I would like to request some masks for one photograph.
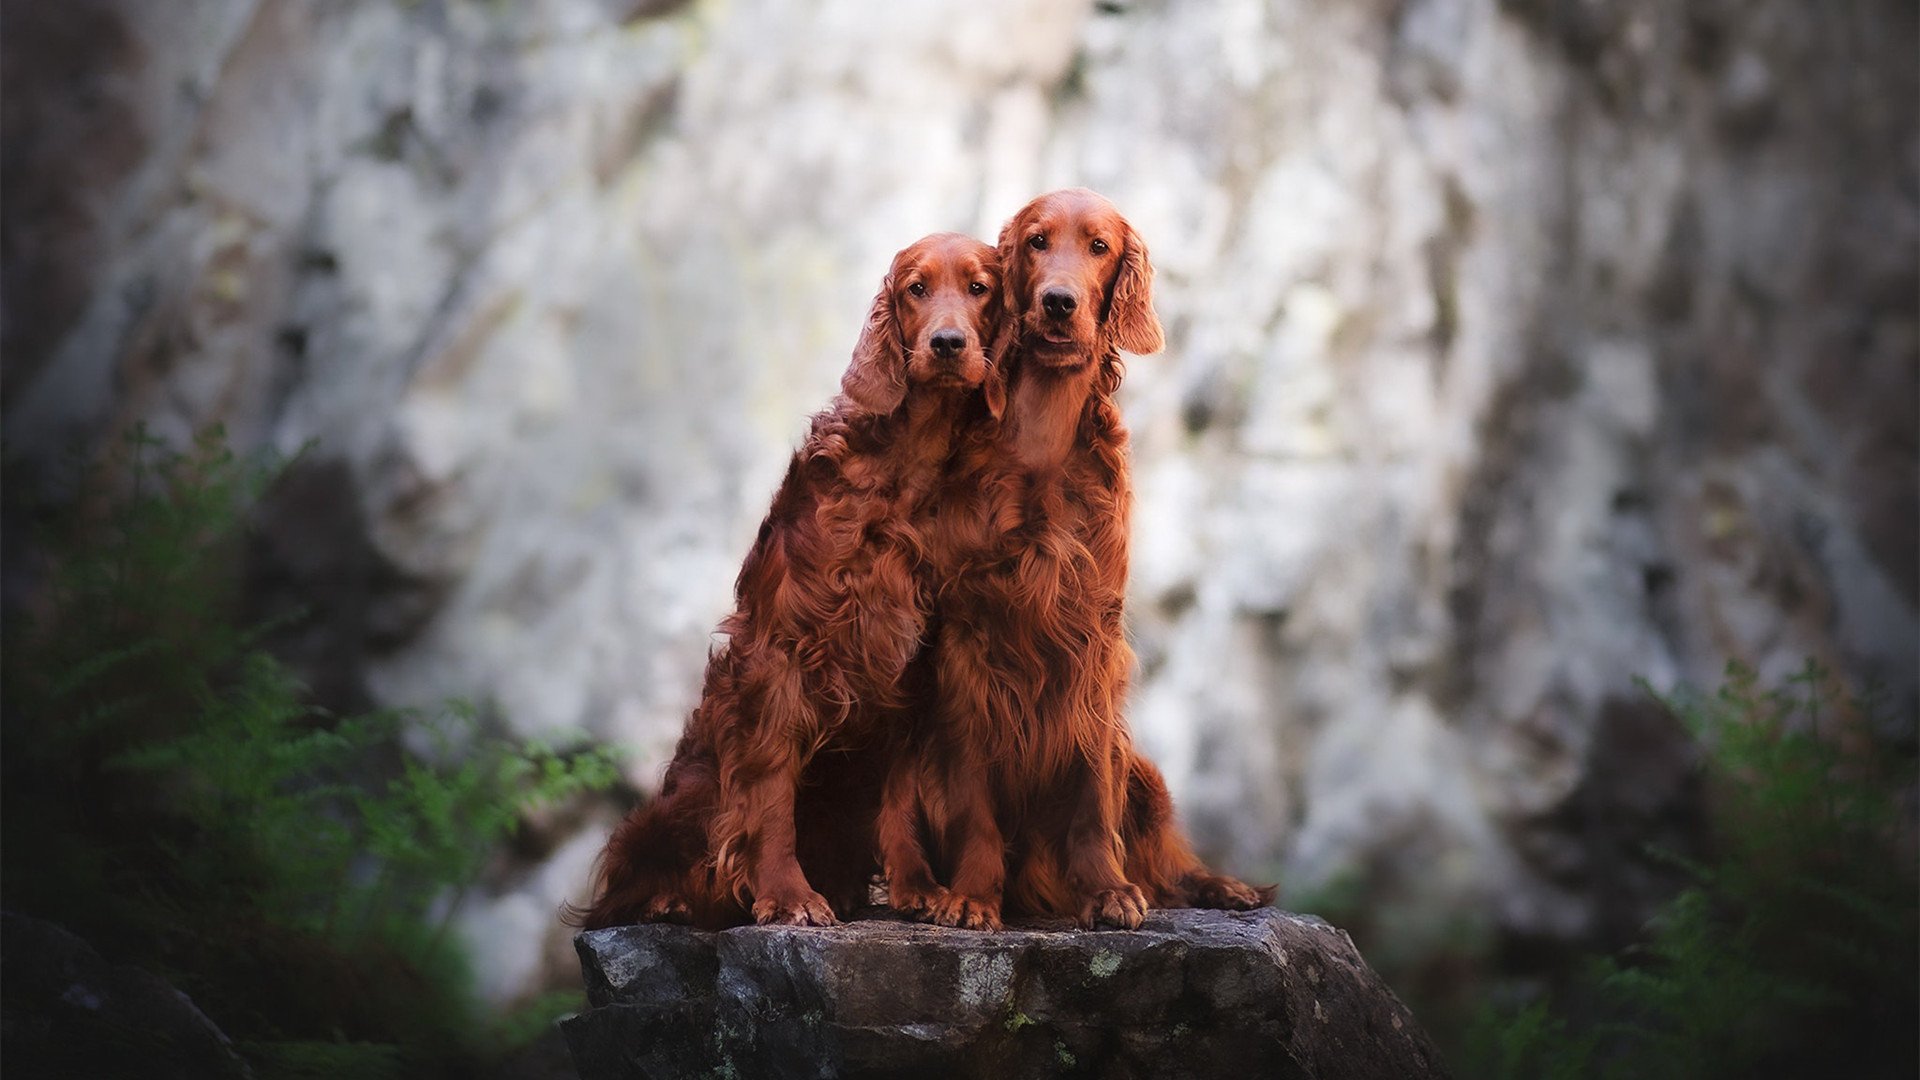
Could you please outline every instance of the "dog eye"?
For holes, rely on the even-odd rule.
[[[1092,253],[1098,255],[1102,255],[1108,252],[1109,248],[1108,244],[1104,240],[1096,239],[1092,241],[1091,248]]]
[[[977,296],[986,294],[989,290],[987,284],[980,282],[972,282],[969,287],[970,294]]]
[[[1037,234],[1029,238],[1028,244],[1034,250],[1038,251],[1047,249],[1047,240],[1045,236],[1041,234]]]
[[[923,282],[915,282],[908,286],[908,291],[913,295],[917,297],[924,297],[926,293],[926,288]]]

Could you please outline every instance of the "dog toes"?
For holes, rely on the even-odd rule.
[[[756,899],[752,911],[756,922],[763,925],[783,925],[825,927],[836,925],[837,921],[825,899],[817,893],[811,891],[788,896],[776,895]]]
[[[1273,888],[1256,888],[1225,875],[1195,875],[1189,885],[1190,901],[1193,907],[1229,910],[1251,910],[1262,906],[1271,901]]]
[[[1130,884],[1121,887],[1106,889],[1094,894],[1083,906],[1080,918],[1081,925],[1086,927],[1109,926],[1124,929],[1137,929],[1144,920],[1147,909],[1146,898],[1140,889]]]
[[[893,909],[916,919],[926,920],[946,892],[943,887],[935,885],[929,888],[901,887],[889,886],[889,904]]]
[[[927,918],[936,924],[973,930],[996,931],[1002,928],[997,903],[943,890],[944,895],[935,899],[928,909]]]
[[[691,922],[691,909],[687,901],[678,895],[664,894],[650,899],[643,908],[641,915],[642,921],[685,924]]]

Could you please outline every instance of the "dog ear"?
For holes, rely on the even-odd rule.
[[[894,307],[894,275],[889,272],[873,302],[866,322],[855,346],[850,364],[842,379],[842,390],[846,397],[862,410],[879,415],[890,414],[902,404],[906,394],[905,357]]]
[[[1153,272],[1144,243],[1130,224],[1124,231],[1125,247],[1118,272],[1113,284],[1104,328],[1110,344],[1119,349],[1139,355],[1155,353],[1164,347],[1163,329],[1153,309],[1151,286]]]
[[[1004,321],[1014,322],[1025,309],[1027,284],[1025,246],[1020,240],[1027,230],[1029,204],[1004,224],[997,240],[997,250],[1001,271],[1001,315]]]
[[[1018,330],[1016,320],[1012,317],[1005,293],[1005,261],[1003,257],[997,275],[999,292],[988,300],[984,314],[987,333],[982,338],[987,361],[987,370],[982,385],[983,396],[991,418],[999,421],[1004,411],[1007,399],[1007,379],[1010,373],[1006,365],[1011,358]]]
[[[997,421],[1003,416],[1007,399],[1007,390],[1001,367],[998,362],[991,362],[982,384],[982,390],[986,406],[991,418]]]

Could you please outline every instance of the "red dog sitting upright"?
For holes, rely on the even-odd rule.
[[[588,928],[661,918],[719,927],[751,917],[762,923],[832,924],[833,908],[815,887],[832,894],[842,912],[863,901],[875,861],[873,832],[886,749],[896,744],[911,663],[922,648],[928,602],[912,512],[933,491],[961,433],[996,413],[1001,400],[985,347],[1001,301],[996,251],[958,234],[936,234],[901,251],[892,263],[832,407],[814,417],[810,435],[794,457],[736,582],[736,607],[719,628],[728,640],[710,657],[703,690],[657,797],[618,825],[601,856],[594,901],[577,919]]]
[[[1170,799],[1157,768],[1134,751],[1121,709],[1133,658],[1122,628],[1131,497],[1127,467],[1127,436],[1114,397],[1122,375],[1118,349],[1147,354],[1162,347],[1162,332],[1150,302],[1151,269],[1140,237],[1104,197],[1077,188],[1039,197],[1018,212],[999,236],[1007,321],[994,346],[1009,397],[1002,424],[973,430],[931,504],[925,531],[937,583],[934,698],[924,744],[891,773],[878,829],[893,905],[936,922],[982,928],[999,926],[1001,910],[1136,928],[1149,906],[1255,908],[1272,894],[1206,870],[1175,826]]]

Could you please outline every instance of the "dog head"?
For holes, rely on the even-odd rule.
[[[876,297],[841,385],[846,396],[863,410],[884,415],[901,406],[910,386],[986,387],[990,407],[999,401],[987,341],[1000,316],[1002,291],[999,256],[995,249],[968,236],[941,232],[924,238],[897,253]]]
[[[998,246],[1004,274],[1005,303],[1012,333],[1027,355],[1046,365],[1075,366],[1115,348],[1143,355],[1163,348],[1163,331],[1151,304],[1152,271],[1145,246],[1135,230],[1106,198],[1082,187],[1047,193],[1026,204],[1002,229]]]

